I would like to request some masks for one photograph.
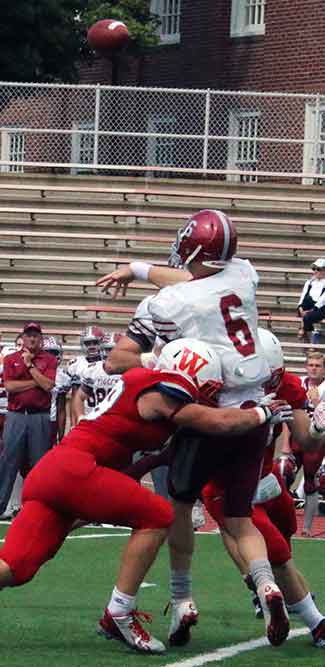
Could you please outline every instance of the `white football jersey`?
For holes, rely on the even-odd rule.
[[[4,357],[12,353],[17,352],[15,347],[4,346],[0,352],[0,414],[6,414],[8,407],[8,398],[7,393],[4,387],[3,378],[3,361]]]
[[[80,386],[81,380],[80,380],[82,373],[86,370],[89,365],[89,363],[86,357],[81,355],[71,360],[68,365],[66,371],[70,377],[71,381],[71,385]]]
[[[121,378],[121,374],[107,374],[103,367],[104,361],[98,361],[88,364],[87,370],[86,368],[81,375],[81,388],[87,395],[87,400],[85,406],[85,414],[87,414],[101,403],[116,383]]]
[[[57,418],[57,404],[58,396],[63,393],[65,394],[68,393],[72,385],[71,378],[65,369],[58,365],[56,373],[55,385],[51,391],[51,397],[50,420],[53,422],[55,422]]]
[[[165,342],[181,337],[189,337],[205,341],[215,347],[221,360],[224,385],[220,398],[220,405],[237,405],[246,400],[257,400],[261,394],[260,386],[270,377],[270,370],[260,343],[257,330],[258,318],[256,302],[256,288],[258,281],[257,273],[248,260],[235,258],[228,262],[222,271],[205,278],[188,281],[164,288],[150,302],[148,307],[158,336]]]
[[[134,316],[130,322],[126,333],[128,337],[137,342],[141,347],[144,352],[150,351],[154,344],[156,337],[156,332],[153,325],[151,315],[149,311],[149,306],[155,295],[144,298],[139,304],[135,312]]]

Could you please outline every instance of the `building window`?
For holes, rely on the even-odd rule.
[[[1,134],[1,158],[4,160],[9,160],[13,162],[24,163],[25,138],[23,132],[11,131],[3,131]],[[23,164],[10,164],[2,166],[1,171],[10,172],[21,173],[24,171]]]
[[[89,165],[93,163],[94,159],[94,134],[90,134],[88,133],[94,131],[94,123],[90,122],[84,122],[80,123],[73,123],[72,130],[77,130],[82,132],[72,132],[71,161],[74,165],[75,163]],[[71,173],[74,174],[86,171],[81,167],[71,167]]]
[[[180,26],[181,4],[181,0],[151,0],[151,13],[160,16],[160,28],[159,26],[160,39],[162,43],[178,43],[180,40]]]
[[[149,136],[147,151],[147,165],[152,166],[171,167],[175,166],[176,143],[174,137],[162,136]],[[176,121],[176,117],[171,115],[154,115],[149,119],[148,129],[149,135],[157,135],[171,134],[175,133]]]
[[[306,185],[318,184],[325,185],[325,105],[321,103],[319,107],[314,104],[306,103],[305,129],[305,133],[304,137],[306,142],[304,145],[303,166],[303,172],[324,175],[324,178],[321,177],[317,179],[304,178],[302,182]]]
[[[252,174],[235,176],[237,175],[233,174],[229,175],[229,180],[244,182],[256,182],[257,178],[254,172],[257,170],[258,158],[258,136],[260,117],[260,113],[256,111],[240,111],[230,113],[229,122],[229,135],[231,138],[229,145],[228,156],[228,169],[234,169],[240,171],[248,171]]]
[[[230,33],[231,37],[238,37],[260,35],[265,34],[265,14],[266,0],[232,0],[231,19],[231,26]]]

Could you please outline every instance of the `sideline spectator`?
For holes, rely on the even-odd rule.
[[[61,365],[63,357],[63,351],[61,343],[59,343],[55,336],[46,336],[43,341],[43,349],[54,356],[57,361],[55,384],[51,392],[51,408],[50,412],[51,428],[51,443],[54,447],[64,436],[66,427],[66,397],[71,388],[71,378]]]
[[[317,450],[313,452],[304,452],[298,444],[289,439],[287,443],[283,445],[283,453],[293,452],[294,457],[297,470],[303,467],[303,476],[296,490],[296,497],[305,499],[304,508],[304,520],[302,536],[307,537],[312,537],[312,528],[313,520],[318,512],[319,496],[318,471],[325,454],[325,448],[323,445]],[[301,377],[301,382],[306,391],[308,398],[308,402],[306,408],[311,417],[320,400],[325,398],[325,377],[324,357],[321,352],[311,351],[307,354],[306,361],[306,375]]]
[[[109,366],[109,356],[117,340],[121,337],[120,334],[111,334],[107,333],[103,337],[100,343],[100,360],[88,363],[80,372],[80,385],[77,389],[74,399],[74,414],[78,423],[83,416],[88,414],[98,406],[105,398],[109,394],[116,382],[120,380],[121,375],[117,374],[111,373]]]
[[[5,419],[8,409],[8,397],[4,386],[3,375],[3,363],[5,356],[13,353],[19,349],[15,346],[2,346],[1,339],[1,334],[0,336],[0,414],[0,452],[2,448],[2,436]],[[19,511],[21,504],[22,478],[18,472],[11,495],[4,513],[0,515],[0,519],[10,519]]]
[[[71,380],[70,422],[72,428],[78,423],[78,407],[80,403],[77,396],[78,389],[81,385],[81,381],[80,377],[83,371],[87,369],[90,364],[101,360],[101,354],[100,345],[104,336],[104,332],[102,328],[96,325],[89,325],[81,332],[80,339],[82,354],[70,361],[67,368],[67,372]]]
[[[302,321],[298,334],[298,338],[308,340],[310,339],[314,324],[322,321],[325,317],[325,258],[318,258],[311,267],[314,274],[312,278],[306,281],[302,290],[298,306],[298,313]]]
[[[43,343],[41,327],[39,323],[33,322],[27,322],[23,330],[23,349],[5,357],[3,376],[5,388],[8,394],[8,412],[5,419],[3,435],[3,449],[0,456],[0,515],[5,510],[18,472],[23,466],[30,470],[41,457],[51,447],[50,415],[51,391],[54,385],[57,365],[55,357],[42,349]]]
[[[302,384],[306,390],[309,401],[308,409],[312,412],[321,399],[325,398],[325,371],[324,356],[321,352],[313,351],[308,352],[306,359],[306,368],[307,374],[301,378]]]

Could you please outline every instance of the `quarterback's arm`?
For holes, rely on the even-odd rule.
[[[168,267],[157,266],[151,265],[148,276],[148,280],[152,283],[160,288],[170,285],[176,284],[180,282],[184,282],[192,279],[191,273],[185,270]]]
[[[118,294],[121,288],[124,296],[128,285],[131,281],[136,279],[148,281],[160,288],[189,280],[193,277],[188,271],[161,266],[156,266],[143,262],[131,262],[128,266],[120,268],[102,277],[96,282],[96,286],[102,287],[102,292],[107,292],[110,287],[115,289],[112,295],[113,300]]]

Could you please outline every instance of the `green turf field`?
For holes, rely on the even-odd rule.
[[[171,649],[163,656],[145,656],[135,653],[119,642],[106,640],[96,635],[95,627],[114,582],[120,551],[127,538],[123,536],[68,540],[58,556],[44,568],[31,583],[21,588],[4,590],[1,594],[1,618],[0,667],[131,667],[176,665],[180,662],[180,667],[194,667],[205,664],[232,667],[251,667],[263,665],[270,667],[323,667],[325,663],[325,651],[313,648],[308,635],[291,640],[279,649],[267,647],[250,650],[234,657],[220,659],[212,654],[209,661],[201,655],[213,653],[219,649],[264,636],[264,622],[255,620],[249,596],[238,575],[224,551],[219,536],[204,534],[197,537],[197,546],[193,572],[195,597],[200,610],[200,623],[193,631],[192,644],[182,649]],[[154,614],[152,630],[160,640],[166,640],[169,617],[162,614],[168,600],[168,568],[167,549],[164,547],[155,566],[145,580],[156,585],[142,589],[139,598],[139,608]],[[325,610],[325,570],[324,566],[325,542],[300,539],[294,543],[295,559],[300,568],[309,578],[312,589],[316,592],[318,605]],[[78,531],[77,535],[121,534],[121,530],[94,528]],[[292,628],[303,627],[296,621],[291,621]],[[0,538],[5,532],[5,527],[0,526]],[[192,660],[183,665],[183,660]]]

